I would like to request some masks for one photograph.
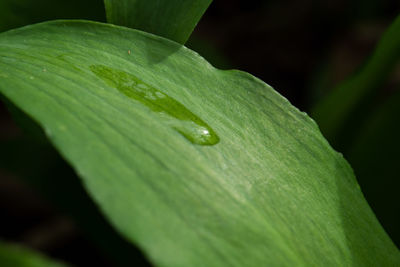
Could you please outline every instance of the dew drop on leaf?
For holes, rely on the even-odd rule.
[[[137,101],[144,105],[154,112],[157,113],[164,123],[168,125],[192,143],[199,145],[206,145],[208,146],[217,144],[221,139],[209,125],[196,115],[189,110],[182,104],[161,91],[145,83],[135,76],[129,73],[119,70],[113,69],[103,65],[92,65],[90,68],[92,72],[106,83],[134,101]]]

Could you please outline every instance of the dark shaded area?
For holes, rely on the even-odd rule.
[[[400,2],[393,0],[384,1],[374,0],[333,1],[299,0],[282,1],[276,0],[214,0],[187,45],[197,51],[217,67],[241,69],[262,79],[272,86],[299,108],[307,111],[332,88],[355,71],[371,52],[383,32],[399,12]],[[21,130],[13,121],[4,104],[0,102],[0,151],[13,151],[5,157],[0,157],[0,238],[29,246],[78,266],[122,266],[118,258],[128,255],[130,259],[129,266],[148,266],[143,256],[132,246],[126,243],[105,221],[84,191],[72,170],[33,128]],[[388,111],[380,111],[380,107],[398,93],[400,88],[400,68],[396,69],[382,90],[382,96],[367,116],[372,116],[371,123],[364,113],[360,114],[360,125],[355,138],[347,145],[331,143],[344,152],[354,169],[364,194],[380,221],[396,243],[400,245],[399,220],[399,198],[396,193],[399,183],[400,141],[396,139],[400,130],[397,105],[391,102]],[[81,18],[105,21],[102,0],[77,1],[52,0],[4,0],[0,4],[2,18],[0,24],[0,31],[36,22],[59,18]],[[109,239],[101,240],[91,233],[105,228]],[[95,221],[82,221],[77,218],[90,218]],[[61,203],[67,196],[71,203]],[[110,254],[103,252],[108,249],[112,250]],[[87,226],[96,225],[92,230]]]
[[[104,6],[101,0],[87,0],[83,1],[77,0],[34,0],[36,1],[28,0],[0,0],[0,32],[6,30],[49,20],[60,19],[87,19],[105,22],[106,21],[105,16]]]
[[[6,141],[10,141],[15,138],[20,138],[22,134],[13,122],[4,116],[6,113],[3,104],[0,109],[3,116],[1,122],[1,151],[0,188],[0,210],[1,214],[0,227],[0,238],[5,241],[14,242],[39,250],[49,255],[80,266],[85,266],[89,261],[98,266],[111,266],[105,263],[110,261],[103,256],[98,247],[88,240],[88,239],[76,225],[71,218],[64,215],[65,213],[55,208],[52,200],[46,199],[41,196],[38,189],[28,184],[26,180],[22,179],[13,173],[31,172],[30,177],[40,170],[40,166],[33,166],[29,158],[41,158],[42,154],[36,154],[33,149],[33,154],[28,153],[30,149],[23,151],[17,149],[9,150],[6,146]],[[51,169],[55,166],[48,166],[45,159],[41,168],[46,167]],[[58,172],[52,173],[54,179],[57,180]],[[6,164],[10,161],[16,161],[18,164]],[[6,151],[11,152],[4,155]],[[11,169],[9,172],[4,169]],[[36,164],[40,163],[36,160]],[[55,189],[59,186],[55,185]]]
[[[399,13],[400,5],[397,1],[346,1],[342,0],[334,1],[298,0],[284,1],[272,0],[268,1],[256,0],[243,1],[237,0],[214,0],[195,30],[194,37],[207,39],[217,51],[221,53],[229,64],[220,64],[218,59],[215,66],[225,68],[235,68],[247,71],[265,81],[286,97],[296,106],[303,110],[307,110],[324,92],[353,72],[372,50],[380,35]],[[328,81],[324,84],[327,88],[318,88],[316,92],[310,92],[310,84],[316,79],[320,79],[324,68],[329,68]],[[204,50],[201,54],[213,63],[213,57],[207,57],[208,51]],[[199,50],[201,49],[193,44],[189,40],[189,47],[194,46]]]
[[[400,135],[400,90],[393,95],[380,103],[372,111],[368,121],[360,126],[360,133],[350,149],[346,153],[347,157],[355,170],[361,187],[371,206],[380,221],[396,243],[399,248],[400,245],[400,231],[399,227],[400,223],[400,203],[398,191],[400,187],[400,183],[399,179],[400,169],[399,159],[400,143],[398,139]]]

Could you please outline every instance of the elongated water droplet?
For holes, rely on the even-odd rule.
[[[189,110],[183,105],[163,92],[145,83],[133,75],[123,71],[114,69],[101,65],[91,65],[90,70],[110,86],[117,89],[126,96],[141,103],[159,115],[162,121],[174,129],[192,143],[200,145],[213,145],[218,143],[220,139],[213,129],[205,122]]]

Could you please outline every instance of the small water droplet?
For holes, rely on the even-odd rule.
[[[48,129],[50,128],[45,128],[45,133],[47,136],[47,137],[51,138],[52,136],[52,130]]]
[[[91,71],[110,86],[116,89],[126,96],[141,103],[158,114],[167,125],[174,129],[192,143],[200,145],[214,145],[218,143],[220,139],[213,129],[205,122],[189,110],[182,104],[161,91],[145,83],[133,75],[123,71],[114,69],[101,65],[92,65],[90,67]]]
[[[33,80],[35,78],[32,76],[30,76],[29,79]]]

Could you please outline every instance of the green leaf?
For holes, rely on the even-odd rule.
[[[114,24],[141,30],[171,39],[179,43],[184,44],[187,40],[200,19],[212,1],[213,0],[104,0],[106,9],[107,21]]]
[[[269,86],[249,74],[238,71],[221,71],[213,67],[197,54],[174,42],[143,32],[105,24],[80,21],[59,21],[35,25],[0,34],[0,92],[39,123],[44,129],[51,141],[82,178],[87,189],[111,222],[128,240],[137,244],[156,266],[297,266],[324,265],[339,266],[394,266],[400,264],[399,252],[379,224],[362,196],[351,169],[342,156],[334,151],[320,133],[316,124],[305,114],[300,112]]]
[[[349,128],[359,123],[360,115],[368,112],[370,103],[375,99],[380,87],[385,81],[398,62],[400,57],[400,16],[398,16],[394,22],[385,33],[371,57],[361,70],[336,88],[326,97],[316,105],[312,112],[312,116],[318,123],[323,134],[331,141],[338,144],[343,140],[337,140],[349,132]]]
[[[45,257],[38,253],[22,247],[15,245],[8,244],[0,241],[0,265],[10,267],[67,267],[67,265],[63,263],[56,262]]]

